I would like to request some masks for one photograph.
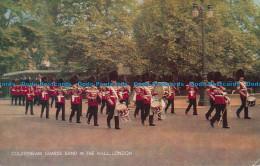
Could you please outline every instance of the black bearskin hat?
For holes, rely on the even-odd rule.
[[[208,81],[214,80],[215,73],[213,72],[209,72],[207,76]]]
[[[72,77],[71,76],[70,82],[72,85],[77,84],[79,81],[79,76],[75,75]]]
[[[126,76],[122,75],[120,76],[119,77],[119,78],[118,82],[122,82],[121,83],[123,82],[126,83],[127,81],[127,80]]]
[[[107,77],[106,75],[106,77],[102,77],[101,81],[103,82],[101,83],[107,83],[109,81]]]
[[[244,71],[241,69],[240,69],[236,72],[236,76],[239,81],[240,77],[244,77]]]
[[[64,83],[64,79],[60,78],[57,80],[57,83],[61,83],[59,84]]]
[[[194,75],[191,75],[187,78],[189,78],[189,82],[193,82],[195,79]]]
[[[54,82],[54,79],[51,77],[49,77],[49,81],[52,82]]]
[[[116,81],[118,80],[118,72],[114,70],[113,72],[112,70],[109,74],[109,81],[113,81],[111,80]]]
[[[154,72],[153,75],[152,73],[150,78],[151,82],[153,82],[158,81],[157,76]]]
[[[214,82],[222,81],[222,76],[221,72],[215,72],[214,77]]]
[[[96,78],[93,76],[92,76],[86,80],[88,81],[86,82],[92,83],[96,83]]]
[[[44,83],[48,83],[48,78],[47,77],[43,77],[41,81]]]
[[[143,82],[150,81],[149,73],[143,73],[142,76],[142,80]]]
[[[142,75],[136,75],[134,82],[139,82],[140,83],[142,81],[141,76]]]

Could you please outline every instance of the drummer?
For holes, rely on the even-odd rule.
[[[152,109],[150,109],[151,107],[152,96],[157,95],[154,92],[154,88],[151,84],[150,86],[143,86],[142,94],[143,102],[143,108],[141,110],[141,122],[144,126],[144,121],[145,121],[148,115],[149,115],[149,125],[151,126],[155,126],[155,124],[153,124],[153,116],[154,114]],[[149,73],[144,73],[142,76],[143,83],[144,82],[148,84],[150,83],[150,77]]]
[[[240,118],[240,113],[244,108],[244,119],[251,119],[248,114],[248,104],[247,99],[249,96],[248,90],[249,90],[246,85],[247,83],[248,82],[244,81],[244,71],[241,69],[239,69],[236,73],[237,79],[239,79],[237,89],[240,94],[241,101],[241,105],[238,109],[236,113],[237,117]],[[251,91],[252,93],[252,89],[250,89]]]

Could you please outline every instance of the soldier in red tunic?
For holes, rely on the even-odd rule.
[[[93,76],[89,78],[87,82],[92,83],[93,83],[93,87],[92,85],[88,90],[86,94],[86,98],[88,99],[89,114],[87,123],[90,124],[90,119],[91,121],[92,116],[94,116],[94,126],[99,126],[98,123],[98,105],[101,101],[101,99],[99,95],[99,91],[95,85],[94,83],[96,82],[95,76],[94,78]]]
[[[12,97],[11,101],[12,106],[13,104],[14,99],[15,101],[16,95],[16,94],[15,85],[10,87],[11,93],[11,99]],[[14,80],[10,81],[15,84],[15,81]]]
[[[34,104],[37,104],[39,107],[40,103],[40,88],[38,80],[37,83],[38,85],[37,86],[33,86],[34,90],[34,95],[35,93],[34,98]]]
[[[58,87],[54,85],[55,83],[55,82],[51,77],[50,80],[51,81],[53,85],[50,86],[51,96],[51,108],[52,108],[54,101],[55,103],[55,109],[56,107],[56,96],[58,95],[58,91],[56,90],[57,88]]]
[[[154,114],[152,109],[151,108],[151,104],[152,96],[156,95],[156,93],[154,93],[154,87],[151,85],[147,86],[143,86],[142,94],[143,102],[143,109],[141,111],[141,122],[144,126],[144,123],[146,119],[148,116],[149,114],[149,125],[151,126],[155,126],[155,124],[153,122],[154,117],[153,119]],[[144,82],[148,84],[150,83],[150,77],[149,73],[144,73],[142,76],[143,83]]]
[[[42,118],[44,111],[45,107],[46,109],[46,119],[49,119],[49,96],[50,88],[47,86],[43,86],[42,85],[40,94],[41,96],[41,102],[42,106],[41,113],[40,117]],[[48,81],[47,82],[47,77],[44,77],[42,80],[43,83],[47,83]]]
[[[31,115],[35,115],[33,113],[33,102],[34,94],[34,90],[32,86],[27,86],[25,91],[26,97],[26,110],[25,114],[27,114],[29,106],[30,106]],[[30,83],[30,80],[28,79],[27,78],[26,83]]]
[[[212,89],[216,87],[213,85],[212,85],[214,82],[214,72],[209,72],[207,78],[208,76],[208,80],[211,84],[212,82],[212,84],[208,86],[207,91],[207,93],[209,97],[210,104],[210,108],[206,114],[205,115],[206,119],[209,120],[209,118],[211,115],[211,114],[215,108],[215,104],[214,99],[215,101],[215,96],[214,89]]]
[[[56,90],[58,95],[56,97],[56,109],[57,107],[56,114],[56,120],[58,120],[59,113],[62,108],[62,121],[66,121],[65,118],[65,97],[64,97],[67,92],[62,86],[58,86]],[[57,83],[60,84],[64,83],[64,80],[61,78],[57,80]]]
[[[68,94],[71,95],[71,107],[72,111],[71,112],[69,121],[72,122],[72,118],[75,114],[76,111],[76,123],[81,123],[80,120],[80,106],[81,100],[79,94],[80,92],[77,87],[78,82],[78,78],[74,76],[70,79],[71,84],[73,85]]]
[[[198,87],[196,86],[192,86],[191,83],[190,81],[188,85],[186,85],[186,90],[187,90],[189,94],[188,95],[189,100],[189,104],[185,112],[186,116],[187,115],[191,107],[192,105],[193,107],[193,115],[198,115],[197,112],[197,105],[196,98],[196,94],[195,90],[198,90]]]
[[[210,125],[213,127],[214,127],[214,124],[217,119],[220,119],[221,115],[220,115],[222,112],[223,120],[223,128],[230,128],[228,127],[227,118],[227,109],[226,111],[227,97],[225,92],[225,88],[221,86],[217,85],[216,88],[217,89],[214,89],[215,96],[215,100],[216,112],[215,114],[210,121]],[[215,82],[220,83],[221,83],[222,79],[222,74],[220,72],[216,72],[215,75]]]
[[[135,101],[136,108],[134,114],[135,119],[137,114],[138,115],[139,115],[139,111],[142,110],[143,106],[143,99],[141,95],[142,89],[142,87],[140,86],[135,86],[134,88],[134,92],[133,101]],[[135,80],[136,81],[134,82],[141,83],[141,76],[139,75],[137,75]]]
[[[119,124],[119,115],[117,111],[115,113],[115,108],[116,106],[119,102],[118,91],[118,87],[116,86],[109,86],[109,92],[107,96],[108,106],[107,104],[108,110],[107,124],[108,128],[111,128],[111,124],[110,123],[112,118],[114,117],[115,125],[115,129],[120,129]],[[113,71],[109,73],[109,81],[114,84],[115,83],[116,83],[118,79],[118,75],[117,71]]]
[[[174,109],[174,103],[175,91],[177,91],[177,88],[174,86],[170,86],[168,87],[169,91],[168,89],[169,94],[168,97],[168,101],[167,105],[165,109],[165,111],[166,113],[168,109],[171,104],[171,113],[174,114],[175,114]],[[168,79],[168,83],[173,83],[172,79],[170,79],[172,78]]]
[[[23,85],[22,86],[22,82],[26,82],[26,80],[22,80],[21,85],[21,94],[20,92],[22,103],[23,101],[23,106],[25,106],[25,102],[26,94],[27,87]]]
[[[241,105],[237,111],[236,114],[239,119],[240,117],[240,113],[244,108],[244,119],[251,119],[248,115],[248,108],[247,97],[249,97],[249,95],[248,91],[251,90],[252,92],[252,89],[248,89],[247,87],[247,83],[248,82],[244,81],[244,71],[241,69],[239,69],[236,73],[237,79],[239,80],[238,82],[239,86],[237,86],[237,89],[240,94],[241,101]]]
[[[106,96],[109,91],[108,92],[108,87],[106,86],[100,86],[100,90],[102,99],[102,103],[100,111],[101,114],[103,114],[103,110],[105,106],[106,104],[107,106],[107,101]],[[107,77],[103,77],[102,79],[102,83],[108,83],[108,81]],[[106,114],[108,114],[108,110],[106,106]]]

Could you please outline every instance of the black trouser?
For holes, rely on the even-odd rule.
[[[126,103],[127,109],[129,105],[129,97],[127,97],[125,101]]]
[[[215,107],[215,103],[214,100],[210,100],[210,106],[211,106],[207,113],[205,114],[208,118],[210,116],[213,111]]]
[[[150,104],[143,104],[143,108],[141,110],[141,117],[142,121],[145,121],[148,115],[149,115],[150,109]]]
[[[17,105],[17,100],[19,97],[19,95],[15,95],[15,105]]]
[[[30,106],[31,116],[33,113],[33,100],[26,100],[26,115],[27,113],[29,105]]]
[[[19,105],[21,105],[21,103],[22,95],[18,95],[19,101]]]
[[[49,118],[49,100],[42,100],[41,103],[42,104],[41,117],[43,115],[45,107],[46,107],[46,118]]]
[[[165,109],[165,111],[166,113],[168,109],[171,104],[171,113],[174,113],[174,99],[168,99],[168,101],[167,105]]]
[[[80,100],[81,102],[79,107],[81,108],[79,108],[80,110],[80,116],[82,116],[82,99]]]
[[[40,105],[40,97],[41,96],[37,95],[35,96],[34,97],[34,104],[36,104],[36,101],[38,106]]]
[[[97,122],[97,118],[98,106],[89,106],[89,111],[90,113],[88,117],[88,121],[89,123],[93,115],[94,117],[94,123],[96,126]]]
[[[65,103],[56,103],[57,108],[56,113],[56,119],[58,119],[58,114],[59,116],[60,109],[62,109],[62,120],[65,120]]]
[[[134,115],[135,113],[135,115],[139,113],[139,110],[142,110],[143,106],[143,100],[136,100],[136,107]]]
[[[56,107],[56,96],[51,96],[51,109],[55,100],[55,109]]]
[[[241,98],[241,101],[242,103],[239,109],[237,110],[237,114],[241,114],[240,113],[244,108],[244,118],[247,118],[248,116],[248,106],[246,105],[247,99],[248,98]]]
[[[71,112],[70,116],[70,120],[72,120],[72,118],[75,114],[75,112],[77,112],[76,117],[76,121],[79,122],[80,122],[80,104],[71,104],[72,111]]]
[[[105,106],[106,104],[107,106],[107,100],[106,99],[102,99],[101,111],[100,109],[101,113],[102,113]],[[108,112],[106,108],[106,110],[106,115]]]
[[[115,109],[115,106],[107,105],[108,111],[108,115],[107,120],[109,120],[109,121],[113,118]]]
[[[115,122],[115,128],[119,128],[119,117],[117,116],[115,116],[114,115],[115,110],[115,106],[107,105],[108,110],[107,125],[110,126],[110,122],[113,117],[114,116]]]
[[[13,106],[13,100],[15,100],[16,96],[15,95],[11,95],[12,100],[11,98],[11,103]]]
[[[190,98],[189,100],[189,104],[186,110],[186,112],[190,112],[189,111],[191,107],[192,105],[193,107],[193,114],[197,114],[197,109],[196,105],[197,107],[196,102],[196,98]]]
[[[25,95],[21,95],[21,97],[19,99],[19,105],[21,105],[21,99],[23,103],[24,106],[25,104],[25,100],[26,96]]]
[[[210,123],[214,123],[217,119],[220,119],[220,114],[222,111],[223,116],[222,114],[223,118],[223,127],[227,127],[228,126],[227,119],[227,115],[226,104],[215,104],[216,108],[216,112],[215,114],[210,121],[212,122]]]

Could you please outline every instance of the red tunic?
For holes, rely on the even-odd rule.
[[[117,103],[119,99],[118,98],[119,96],[118,91],[118,87],[116,86],[111,86],[113,87],[109,87],[109,91],[106,98],[107,98],[108,101],[108,105],[112,106],[116,106],[116,102]],[[113,103],[110,102],[111,100],[112,102]]]
[[[142,94],[142,91],[140,87],[136,87],[134,88],[136,95],[136,101],[140,100],[138,101],[143,100],[142,96],[141,92]]]
[[[143,89],[142,94],[143,94],[142,98],[143,96],[143,103],[146,104],[151,104],[151,97],[157,94],[154,93],[154,87],[152,86],[144,86]]]
[[[199,89],[198,88],[197,86],[191,87],[192,86],[188,86],[187,85],[186,90],[189,91],[188,99],[189,97],[189,99],[196,98],[196,94],[195,90]]]
[[[86,98],[88,99],[88,106],[98,106],[98,102],[97,99],[98,95],[100,98],[99,94],[99,90],[95,87],[91,87],[90,90],[89,88],[86,94]]]
[[[15,87],[16,93],[16,95],[21,95],[21,87],[22,86],[18,85]]]
[[[169,91],[169,97],[167,98],[171,99],[174,99],[174,92],[178,89],[174,86],[169,87],[170,90]]]
[[[44,90],[46,91],[41,90],[40,94],[41,96],[41,101],[45,101],[49,100],[49,91],[47,90],[48,91]]]
[[[16,95],[17,94],[16,91],[16,87],[15,86],[11,86],[10,89],[11,91],[11,95]]]
[[[240,93],[240,97],[243,98],[244,98],[248,97],[248,90],[249,90],[246,85],[246,83],[244,80],[243,82],[239,81],[238,83],[241,85],[237,87],[238,92]]]
[[[26,96],[26,100],[33,100],[34,94],[34,92],[33,87],[29,87],[31,86],[27,87],[25,92]]]
[[[66,90],[62,90],[60,93],[58,90],[58,95],[56,97],[56,103],[65,103],[65,99],[64,95],[68,93],[67,92]]]

